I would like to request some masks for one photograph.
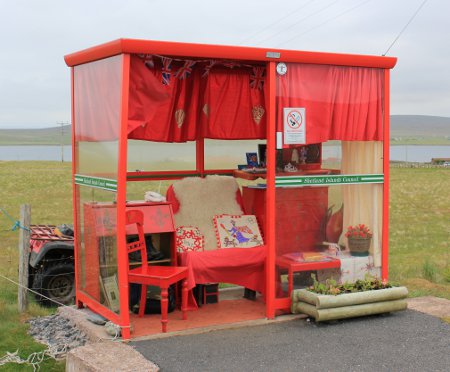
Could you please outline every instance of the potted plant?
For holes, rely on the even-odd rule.
[[[380,279],[368,276],[363,280],[359,280],[354,283],[337,284],[335,280],[328,280],[323,283],[318,282],[313,274],[314,283],[311,287],[304,289],[300,289],[292,291],[292,304],[291,309],[292,313],[303,313],[315,318],[316,321],[325,321],[370,315],[403,310],[407,308],[406,299],[408,292],[407,287],[395,287],[388,283],[383,283]]]
[[[368,256],[372,237],[372,234],[368,226],[362,224],[353,226],[349,226],[345,235],[348,240],[348,247],[352,256]]]

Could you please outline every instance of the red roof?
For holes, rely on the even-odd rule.
[[[194,58],[215,58],[254,61],[274,61],[351,66],[382,68],[392,69],[398,60],[394,57],[348,54],[303,51],[263,48],[186,43],[133,39],[119,39],[64,56],[67,66],[73,66],[86,63],[120,54],[154,54]]]

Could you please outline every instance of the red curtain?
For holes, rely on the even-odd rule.
[[[277,116],[278,130],[283,132],[283,108],[294,108],[298,107],[305,108],[306,124],[306,143],[310,144],[333,140],[362,141],[378,141],[383,139],[383,105],[383,81],[384,73],[382,69],[301,64],[287,64],[287,74],[277,78]]]
[[[165,142],[182,142],[195,140],[199,138],[224,139],[263,139],[266,135],[266,115],[264,105],[264,83],[265,67],[244,65],[229,61],[213,61],[178,60],[156,56],[132,55],[130,76],[128,138]]]
[[[250,70],[239,68],[234,69],[218,68],[210,72],[205,89],[202,122],[202,130],[204,138],[218,139],[262,139],[266,138],[266,115],[264,104],[264,82],[261,77],[263,72],[262,67],[255,67]]]
[[[200,71],[193,66],[185,68],[185,62],[176,61],[169,59],[157,59],[150,56],[148,61],[141,57],[132,54],[131,59],[130,73],[128,138],[165,142],[182,142],[195,140],[197,136],[197,124],[200,120],[199,115],[199,101],[201,80]]]

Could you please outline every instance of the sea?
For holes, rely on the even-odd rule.
[[[18,145],[14,146],[0,146],[0,161],[27,161],[31,160],[46,161],[54,161],[71,162],[72,154],[71,146],[54,146],[42,145],[38,146],[34,145]],[[418,162],[423,163],[431,162],[431,158],[450,158],[450,146],[446,145],[394,145],[390,147],[390,159],[394,161]],[[161,155],[159,146],[143,146],[139,148],[139,154],[144,158],[148,158],[157,157]],[[323,159],[332,158],[340,158],[340,147],[331,145],[329,146],[323,146]],[[219,146],[214,153],[215,156],[230,156],[230,147],[223,147],[223,154],[219,154],[221,150]],[[171,160],[177,160],[177,154],[172,152],[171,156]],[[180,159],[184,158],[185,152],[179,154]],[[241,157],[241,154],[235,152],[235,156]],[[253,151],[251,147],[248,151]],[[239,153],[243,149],[239,149]]]

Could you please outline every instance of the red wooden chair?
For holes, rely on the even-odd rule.
[[[139,317],[143,316],[145,311],[147,288],[148,285],[157,286],[161,289],[161,314],[162,332],[167,332],[168,312],[168,290],[169,286],[183,280],[182,287],[182,302],[181,307],[183,320],[187,320],[187,280],[188,272],[186,267],[164,266],[160,266],[148,265],[147,256],[147,251],[145,242],[143,226],[144,216],[142,212],[138,210],[130,210],[126,212],[126,224],[131,225],[135,224],[138,232],[138,240],[127,244],[127,250],[128,254],[139,250],[141,257],[141,266],[129,270],[128,275],[128,279],[129,283],[141,284],[141,294],[139,310]]]

